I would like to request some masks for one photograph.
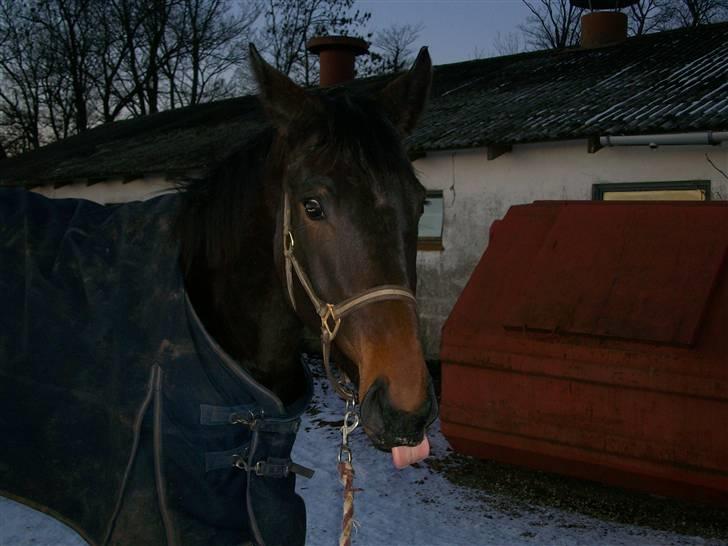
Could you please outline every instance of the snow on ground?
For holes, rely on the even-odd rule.
[[[571,545],[688,546],[728,546],[728,542],[691,537],[639,527],[603,521],[557,509],[532,506],[527,509],[514,501],[510,510],[507,498],[484,495],[455,485],[424,465],[397,472],[392,465],[390,456],[373,448],[361,430],[357,430],[351,439],[356,474],[355,486],[363,490],[355,496],[355,517],[361,523],[352,543],[356,546],[403,546],[540,545],[563,546]],[[317,379],[313,406],[306,416],[294,450],[294,461],[317,470],[311,480],[298,479],[298,489],[305,500],[308,512],[308,546],[337,545],[341,519],[341,489],[336,471],[336,458],[340,436],[336,424],[342,420],[343,404],[321,379]],[[0,546],[86,546],[85,542],[72,530],[49,517],[7,499],[0,498]],[[436,423],[429,432],[433,457],[446,457],[449,448]]]

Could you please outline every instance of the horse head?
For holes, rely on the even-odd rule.
[[[437,405],[420,344],[415,303],[417,232],[426,192],[417,179],[401,139],[411,132],[425,105],[430,85],[432,68],[428,52],[423,47],[410,71],[400,76],[376,93],[357,93],[345,88],[305,90],[266,63],[251,45],[251,64],[260,89],[261,101],[276,132],[268,167],[268,185],[273,188],[270,207],[278,219],[275,240],[276,265],[291,304],[301,321],[332,339],[338,362],[357,387],[363,428],[377,449],[391,451],[396,466],[401,467],[426,457],[429,449],[424,429],[436,417]],[[355,304],[345,317],[335,316],[342,307],[331,305],[354,300]]]

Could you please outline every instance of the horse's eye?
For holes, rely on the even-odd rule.
[[[324,212],[318,200],[314,199],[307,199],[304,203],[304,208],[308,217],[314,220],[320,220],[325,217]]]

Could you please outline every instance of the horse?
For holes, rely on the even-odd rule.
[[[18,189],[1,193],[0,203],[0,260],[15,280],[0,277],[4,311],[0,320],[0,432],[8,445],[0,456],[0,493],[48,512],[69,524],[93,545],[293,545],[305,543],[305,506],[294,490],[296,478],[311,473],[289,459],[301,416],[311,397],[311,375],[299,359],[301,338],[306,328],[320,331],[325,366],[332,385],[358,413],[364,431],[377,449],[390,452],[395,466],[402,467],[428,456],[427,427],[436,417],[437,405],[419,340],[415,298],[417,230],[426,195],[407,156],[402,139],[413,130],[429,95],[432,66],[424,47],[411,69],[375,92],[347,88],[304,89],[265,62],[252,44],[249,57],[267,124],[205,179],[184,183],[179,192],[136,203],[107,207],[80,200],[52,200]],[[328,360],[332,351],[340,370],[337,378]],[[85,308],[93,318],[79,318]],[[48,235],[55,225],[61,234]]]

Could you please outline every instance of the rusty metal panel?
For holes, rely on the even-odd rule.
[[[443,328],[442,430],[456,449],[466,453],[661,493],[728,503],[728,344],[728,269],[725,264],[728,245],[728,205],[721,203],[657,203],[541,202],[512,208],[491,230],[491,242]]]

